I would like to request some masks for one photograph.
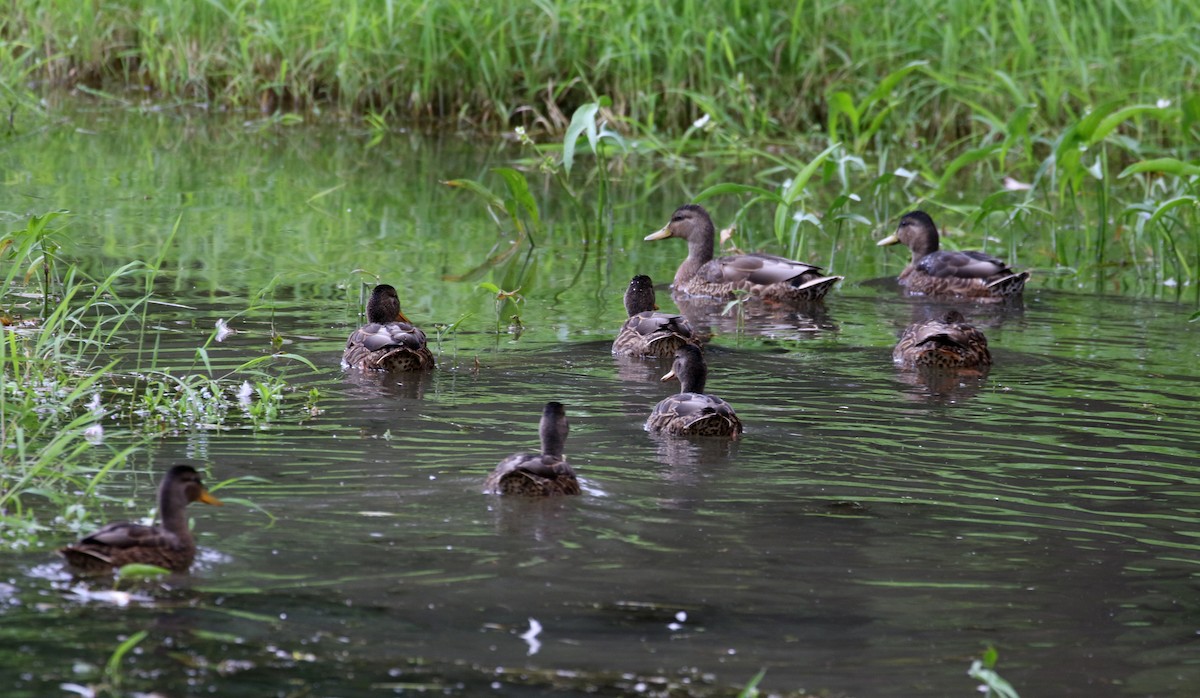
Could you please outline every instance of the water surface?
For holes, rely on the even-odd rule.
[[[190,575],[142,590],[149,598],[124,607],[74,596],[49,549],[0,556],[1,686],[11,696],[55,695],[61,683],[92,683],[120,640],[142,629],[150,634],[124,662],[124,688],[180,694],[370,696],[430,688],[452,694],[729,693],[766,667],[765,689],[859,696],[968,695],[967,666],[990,644],[1000,649],[1000,672],[1025,696],[1192,696],[1200,682],[1196,655],[1200,481],[1194,399],[1200,392],[1197,327],[1175,303],[1069,291],[1037,276],[1020,307],[967,310],[989,338],[996,363],[987,374],[929,381],[894,370],[889,354],[899,328],[934,308],[871,279],[895,275],[902,262],[864,244],[833,269],[849,278],[821,307],[789,312],[747,304],[743,317],[710,315],[709,390],[734,405],[747,427],[739,441],[658,439],[641,428],[652,405],[671,391],[664,362],[614,360],[608,346],[622,320],[621,291],[634,272],[668,281],[683,253],[682,244],[640,242],[696,184],[676,178],[620,209],[615,238],[581,244],[569,216],[548,203],[549,231],[527,263],[521,254],[468,280],[454,280],[509,242],[477,203],[436,182],[460,176],[482,177],[512,154],[468,143],[414,138],[367,149],[363,137],[309,130],[228,135],[213,124],[150,119],[135,139],[128,123],[100,120],[83,131],[55,130],[35,141],[63,163],[85,158],[92,166],[48,170],[11,145],[3,152],[8,208],[15,218],[31,197],[76,211],[72,250],[97,270],[153,253],[182,215],[158,290],[165,301],[146,323],[162,369],[190,371],[217,318],[228,319],[239,333],[208,349],[217,370],[269,352],[272,332],[319,370],[280,360],[276,368],[293,387],[280,418],[261,430],[233,419],[222,429],[170,429],[109,481],[113,517],[146,512],[158,474],[177,461],[205,463],[210,482],[253,475],[219,492],[229,506],[191,508],[203,555]],[[425,377],[360,375],[341,370],[339,355],[371,273],[403,288],[406,314],[427,328],[464,321],[441,338],[438,370]],[[548,399],[565,403],[571,424],[567,453],[583,481],[583,496],[553,501],[508,500],[481,494],[483,477],[507,454],[535,448],[538,415]],[[522,290],[522,303],[497,306],[480,280]],[[307,415],[302,397],[316,387],[320,413]],[[527,641],[532,618],[543,630]]]

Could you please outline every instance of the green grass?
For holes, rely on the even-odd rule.
[[[906,145],[916,139],[936,149],[952,147],[960,138],[1003,130],[1018,115],[1034,132],[1059,130],[1113,97],[1131,103],[1169,99],[1188,106],[1193,121],[1199,108],[1200,2],[1034,0],[916,3],[830,1],[745,3],[736,0],[661,2],[581,3],[556,0],[535,3],[441,0],[262,0],[129,0],[119,3],[13,0],[0,20],[0,91],[8,101],[34,105],[32,94],[75,87],[127,102],[205,102],[219,107],[351,112],[373,115],[377,124],[392,118],[502,129],[518,125],[563,131],[576,107],[608,94],[613,114],[656,131],[680,132],[705,113],[742,133],[777,137],[831,128],[858,150],[885,141]],[[1172,132],[1148,123],[1144,135],[1162,141]]]
[[[155,348],[142,341],[148,306],[153,302],[155,281],[163,259],[127,262],[103,279],[91,279],[58,253],[70,232],[55,224],[65,212],[31,216],[24,228],[0,236],[0,249],[7,272],[0,282],[0,308],[15,325],[2,328],[0,343],[0,548],[18,548],[40,543],[48,520],[76,532],[92,525],[97,486],[147,441],[169,431],[227,428],[243,424],[262,429],[282,418],[312,415],[318,395],[299,396],[284,410],[285,381],[262,366],[277,359],[293,360],[316,370],[309,360],[290,354],[271,354],[247,361],[228,372],[214,372],[206,356],[207,344],[198,348],[192,366],[185,371],[161,366]],[[137,343],[132,351],[123,351],[129,343]],[[168,249],[173,233],[163,242]]]

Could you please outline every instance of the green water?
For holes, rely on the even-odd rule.
[[[709,390],[735,406],[747,427],[739,442],[658,440],[640,427],[653,404],[670,392],[663,363],[614,360],[608,346],[622,320],[621,291],[635,272],[666,282],[683,256],[682,244],[640,242],[714,173],[672,171],[646,160],[619,172],[615,232],[584,243],[569,207],[535,177],[548,230],[535,249],[456,281],[511,241],[472,197],[438,182],[461,177],[490,181],[489,167],[512,164],[520,151],[449,137],[394,136],[371,148],[368,135],[351,129],[281,128],[159,115],[79,118],[7,143],[1,151],[3,222],[16,228],[25,212],[72,209],[68,254],[96,274],[157,253],[178,221],[157,297],[146,333],[162,367],[188,371],[219,318],[239,332],[208,351],[218,370],[270,352],[273,333],[319,369],[282,361],[276,368],[296,390],[266,429],[233,418],[224,429],[171,429],[109,479],[112,517],[140,516],[149,506],[158,474],[179,461],[207,464],[209,482],[254,475],[219,492],[231,505],[190,508],[202,553],[190,576],[142,589],[147,598],[124,607],[75,595],[50,548],[73,537],[52,534],[45,549],[0,554],[0,688],[6,696],[59,695],[61,683],[94,684],[116,645],[139,630],[149,634],[122,662],[122,691],[167,694],[372,696],[430,689],[451,694],[729,694],[765,667],[764,689],[860,696],[971,695],[966,669],[989,643],[1000,649],[1000,672],[1025,696],[1195,696],[1200,492],[1198,330],[1187,307],[1164,301],[1075,290],[1094,281],[1036,275],[1022,306],[968,312],[989,337],[996,364],[987,375],[930,385],[894,370],[889,356],[897,331],[926,307],[876,279],[896,274],[904,260],[874,248],[872,234],[840,241],[830,267],[848,278],[819,311],[787,312],[747,305],[744,316],[713,317]],[[407,316],[428,329],[445,324],[436,372],[423,378],[347,375],[339,366],[341,346],[358,320],[361,286],[376,276],[401,288]],[[481,495],[483,477],[504,455],[535,447],[538,414],[548,399],[565,403],[572,426],[566,453],[583,480],[584,496],[563,501],[512,501]],[[480,281],[521,292],[523,302],[498,305]],[[817,238],[808,257],[829,265],[831,242]],[[300,403],[315,386],[321,412],[310,416]],[[769,246],[767,236],[751,228],[743,247]],[[535,643],[521,639],[533,618],[543,627]]]

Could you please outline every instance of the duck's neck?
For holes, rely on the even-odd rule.
[[[546,456],[550,456],[562,459],[564,454],[567,431],[563,425],[551,420],[544,420],[540,430],[542,449],[542,454]]]
[[[701,365],[693,365],[677,376],[680,383],[680,393],[703,393],[706,386],[707,370],[705,366]]]
[[[688,253],[687,257],[677,270],[674,281],[676,286],[693,277],[703,265],[712,260],[714,256],[714,237],[713,232],[711,228],[701,234],[695,234],[688,237]]]
[[[192,541],[192,536],[188,524],[186,513],[187,502],[184,493],[177,489],[168,489],[165,485],[160,492],[158,505],[162,528],[178,537],[183,542]]]

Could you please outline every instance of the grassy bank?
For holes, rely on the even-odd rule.
[[[613,113],[650,130],[680,131],[706,113],[749,134],[773,136],[826,129],[832,120],[866,141],[884,132],[901,144],[915,137],[950,143],[969,134],[985,133],[1015,116],[1030,122],[1032,131],[1057,130],[1109,100],[1186,103],[1193,121],[1199,112],[1200,0],[1170,2],[1103,0],[908,3],[835,1],[743,3],[736,0],[602,3],[427,0],[263,0],[259,2],[163,0],[128,0],[124,2],[12,0],[0,19],[0,89],[8,105],[36,105],[36,96],[64,88],[99,91],[130,102],[202,102],[218,107],[353,112],[406,122],[437,121],[495,129],[524,125],[563,129],[575,108],[604,94],[613,97]],[[920,62],[888,89],[886,78],[913,61]],[[1171,130],[1152,129],[1148,136],[1170,138]]]

